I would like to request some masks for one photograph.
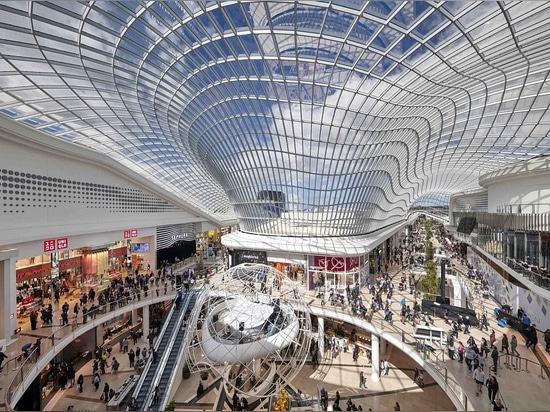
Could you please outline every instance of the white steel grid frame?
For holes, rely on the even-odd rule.
[[[243,231],[294,236],[344,236],[365,234],[404,220],[410,210],[426,201],[431,205],[447,202],[451,194],[479,188],[479,175],[550,151],[550,86],[547,58],[550,53],[550,39],[546,35],[550,6],[545,2],[363,2],[332,1],[280,2],[98,2],[5,2],[0,5],[0,115],[66,140],[102,152],[220,221],[237,217]]]

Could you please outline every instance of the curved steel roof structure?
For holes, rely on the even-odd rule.
[[[550,152],[550,111],[548,2],[373,2],[354,0],[294,2],[168,2],[4,2],[0,4],[0,114],[75,144],[102,152],[205,212],[217,221],[238,217],[242,230],[261,234],[345,236],[369,233],[403,220],[411,206],[423,201],[447,201],[451,193],[478,188],[479,174]]]

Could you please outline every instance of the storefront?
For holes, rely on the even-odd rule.
[[[368,259],[363,256],[347,257],[319,256],[309,256],[308,259],[309,264],[308,275],[310,290],[321,286],[327,292],[333,289],[336,291],[344,291],[348,285],[352,286],[356,283],[361,283],[363,278],[367,275],[366,270],[368,266]]]
[[[267,252],[267,264],[273,267],[284,274],[290,279],[297,282],[305,282],[305,276],[307,261],[304,255],[292,254],[278,254],[274,252]]]
[[[236,266],[242,263],[256,263],[267,264],[267,252],[263,251],[241,250],[238,249],[230,251],[230,267]]]
[[[217,229],[198,233],[196,233],[196,255],[201,257],[205,259],[217,256],[217,257],[221,257],[222,247],[221,241],[222,231]],[[223,232],[227,231],[226,227]]]
[[[54,289],[58,288],[60,294],[71,294],[76,288],[80,292],[86,292],[91,288],[100,291],[113,279],[122,277],[128,271],[125,264],[128,258],[128,242],[124,240],[101,247],[85,247],[73,249],[58,250],[40,255],[20,259],[16,261],[16,290],[17,314],[18,318],[26,317],[33,311],[39,310],[42,305],[51,303],[54,298]],[[144,261],[149,261],[149,254],[139,254]]]

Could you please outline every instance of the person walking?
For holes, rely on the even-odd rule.
[[[457,349],[459,357],[458,363],[463,363],[464,355],[464,353],[465,349],[463,343],[459,341],[459,344]]]
[[[95,390],[94,390],[96,393],[99,387],[99,384],[101,380],[99,374],[96,372],[93,377],[93,382],[92,380]]]
[[[79,393],[82,393],[83,389],[84,378],[82,374],[80,374],[77,380],[77,388]]]
[[[389,363],[387,359],[384,359],[383,364],[384,376],[388,376],[389,374]]]
[[[38,316],[36,312],[37,311],[32,311],[29,316],[31,325],[31,330],[36,330],[37,328],[37,322]]]
[[[120,365],[116,357],[114,357],[112,358],[111,369],[111,374],[117,374]]]
[[[471,324],[469,316],[465,316],[464,320],[463,321],[464,329],[463,333],[465,334],[469,334],[470,332],[470,328]]]
[[[494,402],[499,389],[499,385],[495,375],[491,375],[487,383],[488,395],[490,403]]]
[[[158,404],[159,400],[159,387],[157,384],[154,389],[153,404]]]
[[[491,353],[491,357],[493,362],[493,366],[492,369],[496,374],[497,370],[497,366],[499,355],[498,348],[495,346],[494,345]]]
[[[367,388],[366,385],[366,379],[363,371],[360,372],[360,377],[359,388]]]
[[[476,396],[480,396],[482,393],[482,389],[485,384],[486,381],[485,374],[480,366],[479,366],[474,370],[473,374],[473,378],[477,386],[476,392]]]
[[[485,313],[483,313],[481,319],[481,324],[480,322],[481,327],[480,328],[481,330],[486,329],[484,330],[488,331],[488,322],[487,317]]]
[[[496,340],[496,334],[494,330],[492,329],[490,334],[489,339],[490,346],[493,346],[495,344]]]
[[[2,370],[2,364],[4,360],[8,358],[8,356],[2,351],[0,351],[0,370]]]
[[[106,404],[109,400],[109,397],[110,387],[108,383],[106,382],[105,382],[103,390],[103,394],[102,394],[101,398]]]
[[[339,407],[339,403],[341,398],[341,396],[339,392],[340,391],[336,391],[334,405],[337,407]]]
[[[503,334],[502,338],[501,347],[501,353],[505,351],[506,351],[506,354],[509,354],[509,343],[508,338],[506,334]]]
[[[135,360],[135,353],[133,349],[133,348],[128,352],[129,364],[130,368],[134,368]]]
[[[516,335],[512,335],[510,342],[510,347],[512,355],[514,355],[518,357],[520,356],[518,351],[517,350],[518,342],[516,337],[514,336]]]

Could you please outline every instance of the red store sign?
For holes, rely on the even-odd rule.
[[[56,244],[55,239],[51,239],[49,240],[45,240],[43,246],[44,244],[44,248],[43,249],[45,253],[55,251]]]
[[[135,238],[133,237],[138,237],[138,230],[136,229],[132,229],[130,230],[125,230],[124,233],[124,239]]]
[[[60,238],[56,240],[57,245],[57,249],[64,249],[68,248],[68,238]]]
[[[68,238],[63,238],[45,240],[43,243],[43,249],[45,253],[52,252],[56,250],[57,249],[67,249],[68,247]]]

